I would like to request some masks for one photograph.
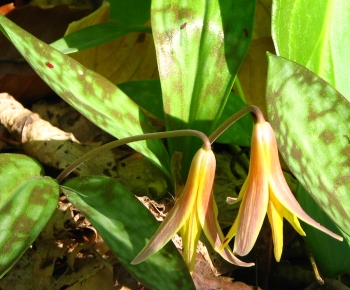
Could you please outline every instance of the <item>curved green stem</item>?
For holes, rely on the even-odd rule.
[[[174,130],[176,131],[165,132],[161,132],[145,134],[128,137],[111,142],[94,149],[85,154],[76,160],[61,172],[56,179],[60,183],[77,167],[91,158],[103,152],[125,144],[140,141],[154,139],[175,137],[188,136],[193,136],[202,139],[203,143],[203,149],[207,150],[211,150],[211,143],[207,136],[203,133],[199,131],[195,130]]]
[[[248,113],[253,112],[256,118],[255,122],[258,123],[265,122],[264,116],[263,115],[260,109],[256,106],[247,106],[230,117],[215,130],[209,137],[210,142],[212,143],[230,126],[235,122]]]

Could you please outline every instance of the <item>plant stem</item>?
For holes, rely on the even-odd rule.
[[[209,137],[210,142],[212,143],[230,126],[235,122],[248,113],[252,112],[255,116],[255,122],[258,123],[265,122],[264,116],[259,108],[255,106],[247,106],[231,116],[214,131]]]
[[[234,83],[234,85],[236,90],[239,97],[246,103],[247,103],[245,97],[241,84],[237,75]]]
[[[211,150],[211,143],[207,136],[203,133],[199,131],[195,130],[174,130],[176,131],[162,132],[152,133],[133,136],[117,140],[101,146],[92,150],[80,157],[71,164],[60,173],[56,179],[60,183],[77,167],[91,158],[103,152],[128,143],[153,139],[165,138],[187,136],[193,136],[202,139],[203,143],[203,149],[207,150]]]

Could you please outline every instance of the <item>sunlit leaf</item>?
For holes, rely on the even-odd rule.
[[[57,205],[60,190],[56,181],[49,177],[42,177],[43,170],[40,164],[33,159],[24,155],[16,154],[0,154],[0,259],[0,278],[9,270],[34,241],[51,217]]]
[[[276,133],[281,153],[287,164],[299,181],[339,228],[350,235],[350,148],[349,140],[350,128],[350,104],[340,93],[322,79],[304,67],[281,57],[268,54],[269,64],[267,91],[267,98],[269,119]]]
[[[350,237],[337,228],[333,222],[330,219],[315,202],[304,188],[299,183],[297,194],[297,198],[300,204],[307,213],[314,219],[330,230],[344,237],[344,241],[340,242],[323,233],[311,226],[301,221],[302,227],[306,234],[304,238],[310,251],[312,253],[319,271],[320,271],[321,275],[330,278],[349,272],[350,268],[350,259],[344,259],[345,256],[349,256],[350,252]]]
[[[233,1],[229,0],[195,1],[153,0],[151,14],[153,35],[155,39],[163,96],[166,125],[167,129],[182,129],[187,128],[196,129],[208,134],[214,130],[225,105],[235,77],[249,44],[252,31],[255,1]],[[184,168],[188,168],[193,155],[200,143],[188,138],[184,140],[170,140],[170,150],[184,152],[183,160],[188,163]]]
[[[164,115],[162,97],[161,86],[159,80],[149,80],[145,81],[135,81],[119,84],[118,87],[122,90],[134,101],[140,106],[148,111],[160,119],[164,121]],[[253,126],[253,123],[250,115],[246,115],[228,128],[215,142],[233,144],[243,146],[250,146],[251,135]],[[231,91],[223,111],[218,122],[219,125],[235,113],[247,105],[236,95]]]
[[[272,28],[272,32],[277,54],[296,62],[306,67],[324,79],[341,93],[350,101],[350,84],[349,80],[350,70],[350,58],[348,57],[350,45],[349,31],[350,23],[350,1],[346,0],[339,0],[335,1],[329,0],[316,1],[312,0],[275,0],[273,5]]]
[[[33,68],[46,83],[59,95],[67,102],[98,126],[115,137],[119,138],[146,133],[154,131],[153,126],[148,119],[135,103],[130,100],[127,96],[112,83],[97,73],[86,68],[71,58],[54,49],[48,45],[40,41],[13,23],[5,17],[0,14],[0,29],[16,47]],[[150,140],[131,144],[131,147],[148,157],[166,172],[168,167],[169,158],[163,144],[158,140]]]
[[[99,45],[115,39],[131,32],[151,32],[151,28],[146,26],[136,26],[130,27],[118,22],[108,22],[104,23],[98,24],[84,28],[74,33],[68,35],[50,44],[54,48],[61,51],[63,53],[67,54],[75,52]]]
[[[145,286],[150,289],[157,289],[161,290],[166,289],[195,289],[191,277],[181,256],[172,242],[168,243],[163,249],[151,256],[147,260],[137,265],[131,265],[130,263],[142,249],[150,239],[159,225],[157,221],[143,204],[131,193],[121,185],[113,180],[106,177],[101,176],[99,177],[87,177],[71,179],[62,186],[63,190],[70,202],[80,211],[81,211],[97,230],[107,244],[127,270],[139,281]]]

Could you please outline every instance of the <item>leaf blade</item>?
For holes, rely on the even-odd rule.
[[[40,176],[43,172],[42,167],[33,159],[24,155],[16,154],[0,154],[0,183],[1,181],[0,193],[0,278],[7,272],[34,241],[49,220],[57,205],[59,194],[59,186],[52,178]]]
[[[162,89],[165,118],[167,130],[185,129],[187,128],[199,130],[209,135],[215,128],[225,104],[236,74],[246,52],[251,36],[255,1],[248,2],[219,0],[211,1],[190,1],[156,0],[152,2],[151,18],[153,35],[155,40]],[[184,153],[183,160],[190,160],[199,147],[200,142],[187,138],[183,140],[170,140],[170,152],[179,151]],[[189,167],[188,163],[185,167]]]
[[[173,244],[169,243],[161,250],[150,257],[142,263],[137,265],[131,265],[130,263],[146,244],[158,227],[158,223],[144,205],[139,202],[131,193],[122,186],[111,179],[102,176],[94,177],[74,178],[65,183],[62,188],[67,197],[89,220],[97,230],[127,270],[131,273],[142,283],[147,287],[151,289],[195,289],[191,277],[183,260]]]
[[[350,151],[349,142],[345,136],[350,130],[350,104],[342,95],[322,79],[304,67],[298,64],[283,58],[268,54],[269,63],[267,93],[269,119],[275,131],[281,153],[287,164],[299,181],[339,228],[349,235],[350,231],[350,197],[348,193],[350,189],[350,169],[348,165],[350,161]]]
[[[328,0],[315,2],[311,0],[299,1],[278,0],[273,3],[272,24],[272,32],[277,54],[299,63],[303,65],[324,79],[341,93],[350,101],[350,85],[348,79],[348,75],[350,74],[348,52],[350,45],[350,38],[344,37],[349,31],[350,7],[350,2],[345,0],[335,1]]]
[[[101,128],[115,137],[120,138],[147,133],[154,132],[154,129],[149,120],[135,103],[130,100],[126,95],[113,84],[100,75],[86,68],[71,58],[54,49],[45,43],[39,40],[19,27],[2,15],[0,15],[0,29],[16,47],[33,68],[39,75],[57,94],[91,121]],[[130,145],[137,151],[145,155],[163,170],[167,175],[170,162],[169,157],[163,144],[158,140],[151,140],[134,143]]]

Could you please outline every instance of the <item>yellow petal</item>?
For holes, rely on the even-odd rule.
[[[245,191],[246,193],[247,186],[249,179],[249,173],[241,189],[237,198],[229,197],[227,197],[226,202],[229,204],[233,204],[238,202],[242,200],[244,193]]]
[[[158,229],[149,242],[139,254],[135,258],[131,263],[134,265],[140,263],[156,252],[164,246],[180,229],[189,216],[195,206],[197,195],[198,182],[199,178],[201,162],[203,155],[203,149],[200,149],[196,154],[193,159],[187,181],[183,190],[171,211],[168,214]]]
[[[191,275],[194,270],[196,258],[196,250],[198,242],[202,228],[196,213],[196,211],[193,211],[187,220],[184,224],[180,231],[181,233],[183,248],[183,257]]]
[[[270,199],[267,210],[267,213],[272,230],[272,235],[274,246],[274,253],[276,261],[279,262],[282,254],[283,246],[283,209],[280,203],[275,199],[273,195],[270,195]]]

